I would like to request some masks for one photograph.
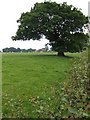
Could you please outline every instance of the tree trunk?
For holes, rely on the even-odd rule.
[[[58,54],[58,56],[65,56],[64,53],[64,52],[59,51]]]

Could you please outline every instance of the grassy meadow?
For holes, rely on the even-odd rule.
[[[78,53],[74,54],[67,53],[67,54],[65,55],[69,57],[60,57],[56,56],[56,53],[3,53],[2,58],[2,65],[3,69],[2,70],[3,75],[2,84],[2,95],[3,93],[2,102],[2,107],[3,117],[9,118],[26,117],[36,118],[38,116],[39,110],[39,109],[43,110],[42,104],[45,104],[43,105],[44,107],[47,103],[48,104],[48,108],[51,107],[51,109],[54,109],[56,102],[53,98],[53,97],[55,94],[55,89],[59,87],[59,83],[68,82],[69,72],[73,63],[74,58],[77,58],[78,60],[79,55]]]

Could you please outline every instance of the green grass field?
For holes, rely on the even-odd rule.
[[[38,103],[38,99],[39,99],[45,102],[44,103],[49,105],[54,108],[55,102],[56,101],[52,100],[51,99],[55,93],[55,88],[56,88],[60,85],[58,84],[65,81],[67,82],[69,75],[68,73],[73,63],[73,59],[79,56],[79,54],[73,54],[67,53],[66,55],[70,57],[60,57],[56,56],[56,53],[5,53],[1,56],[3,56],[2,63],[3,68],[2,70],[3,74],[2,85],[3,101],[2,99],[3,107],[2,105],[3,111],[3,117],[27,117],[31,117],[36,118],[37,116],[38,106],[42,103]],[[36,100],[37,98],[37,102]]]

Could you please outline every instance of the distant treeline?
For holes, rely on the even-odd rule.
[[[33,48],[27,49],[23,49],[11,47],[9,48],[5,48],[1,51],[6,52],[33,52],[37,50],[35,49],[31,49]]]
[[[30,48],[28,49],[23,49],[11,47],[7,48],[9,47],[2,49],[2,52],[35,52],[35,51],[39,52],[43,52],[52,51],[52,49],[49,50],[48,46],[46,45],[45,44],[45,48],[38,49],[38,50]]]

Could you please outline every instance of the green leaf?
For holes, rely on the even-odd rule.
[[[68,109],[70,113],[76,113],[77,111],[77,109],[75,108],[69,107]]]
[[[62,101],[65,102],[67,102],[67,99],[64,97],[62,97]]]
[[[85,113],[83,113],[83,116],[89,117],[89,114]]]

